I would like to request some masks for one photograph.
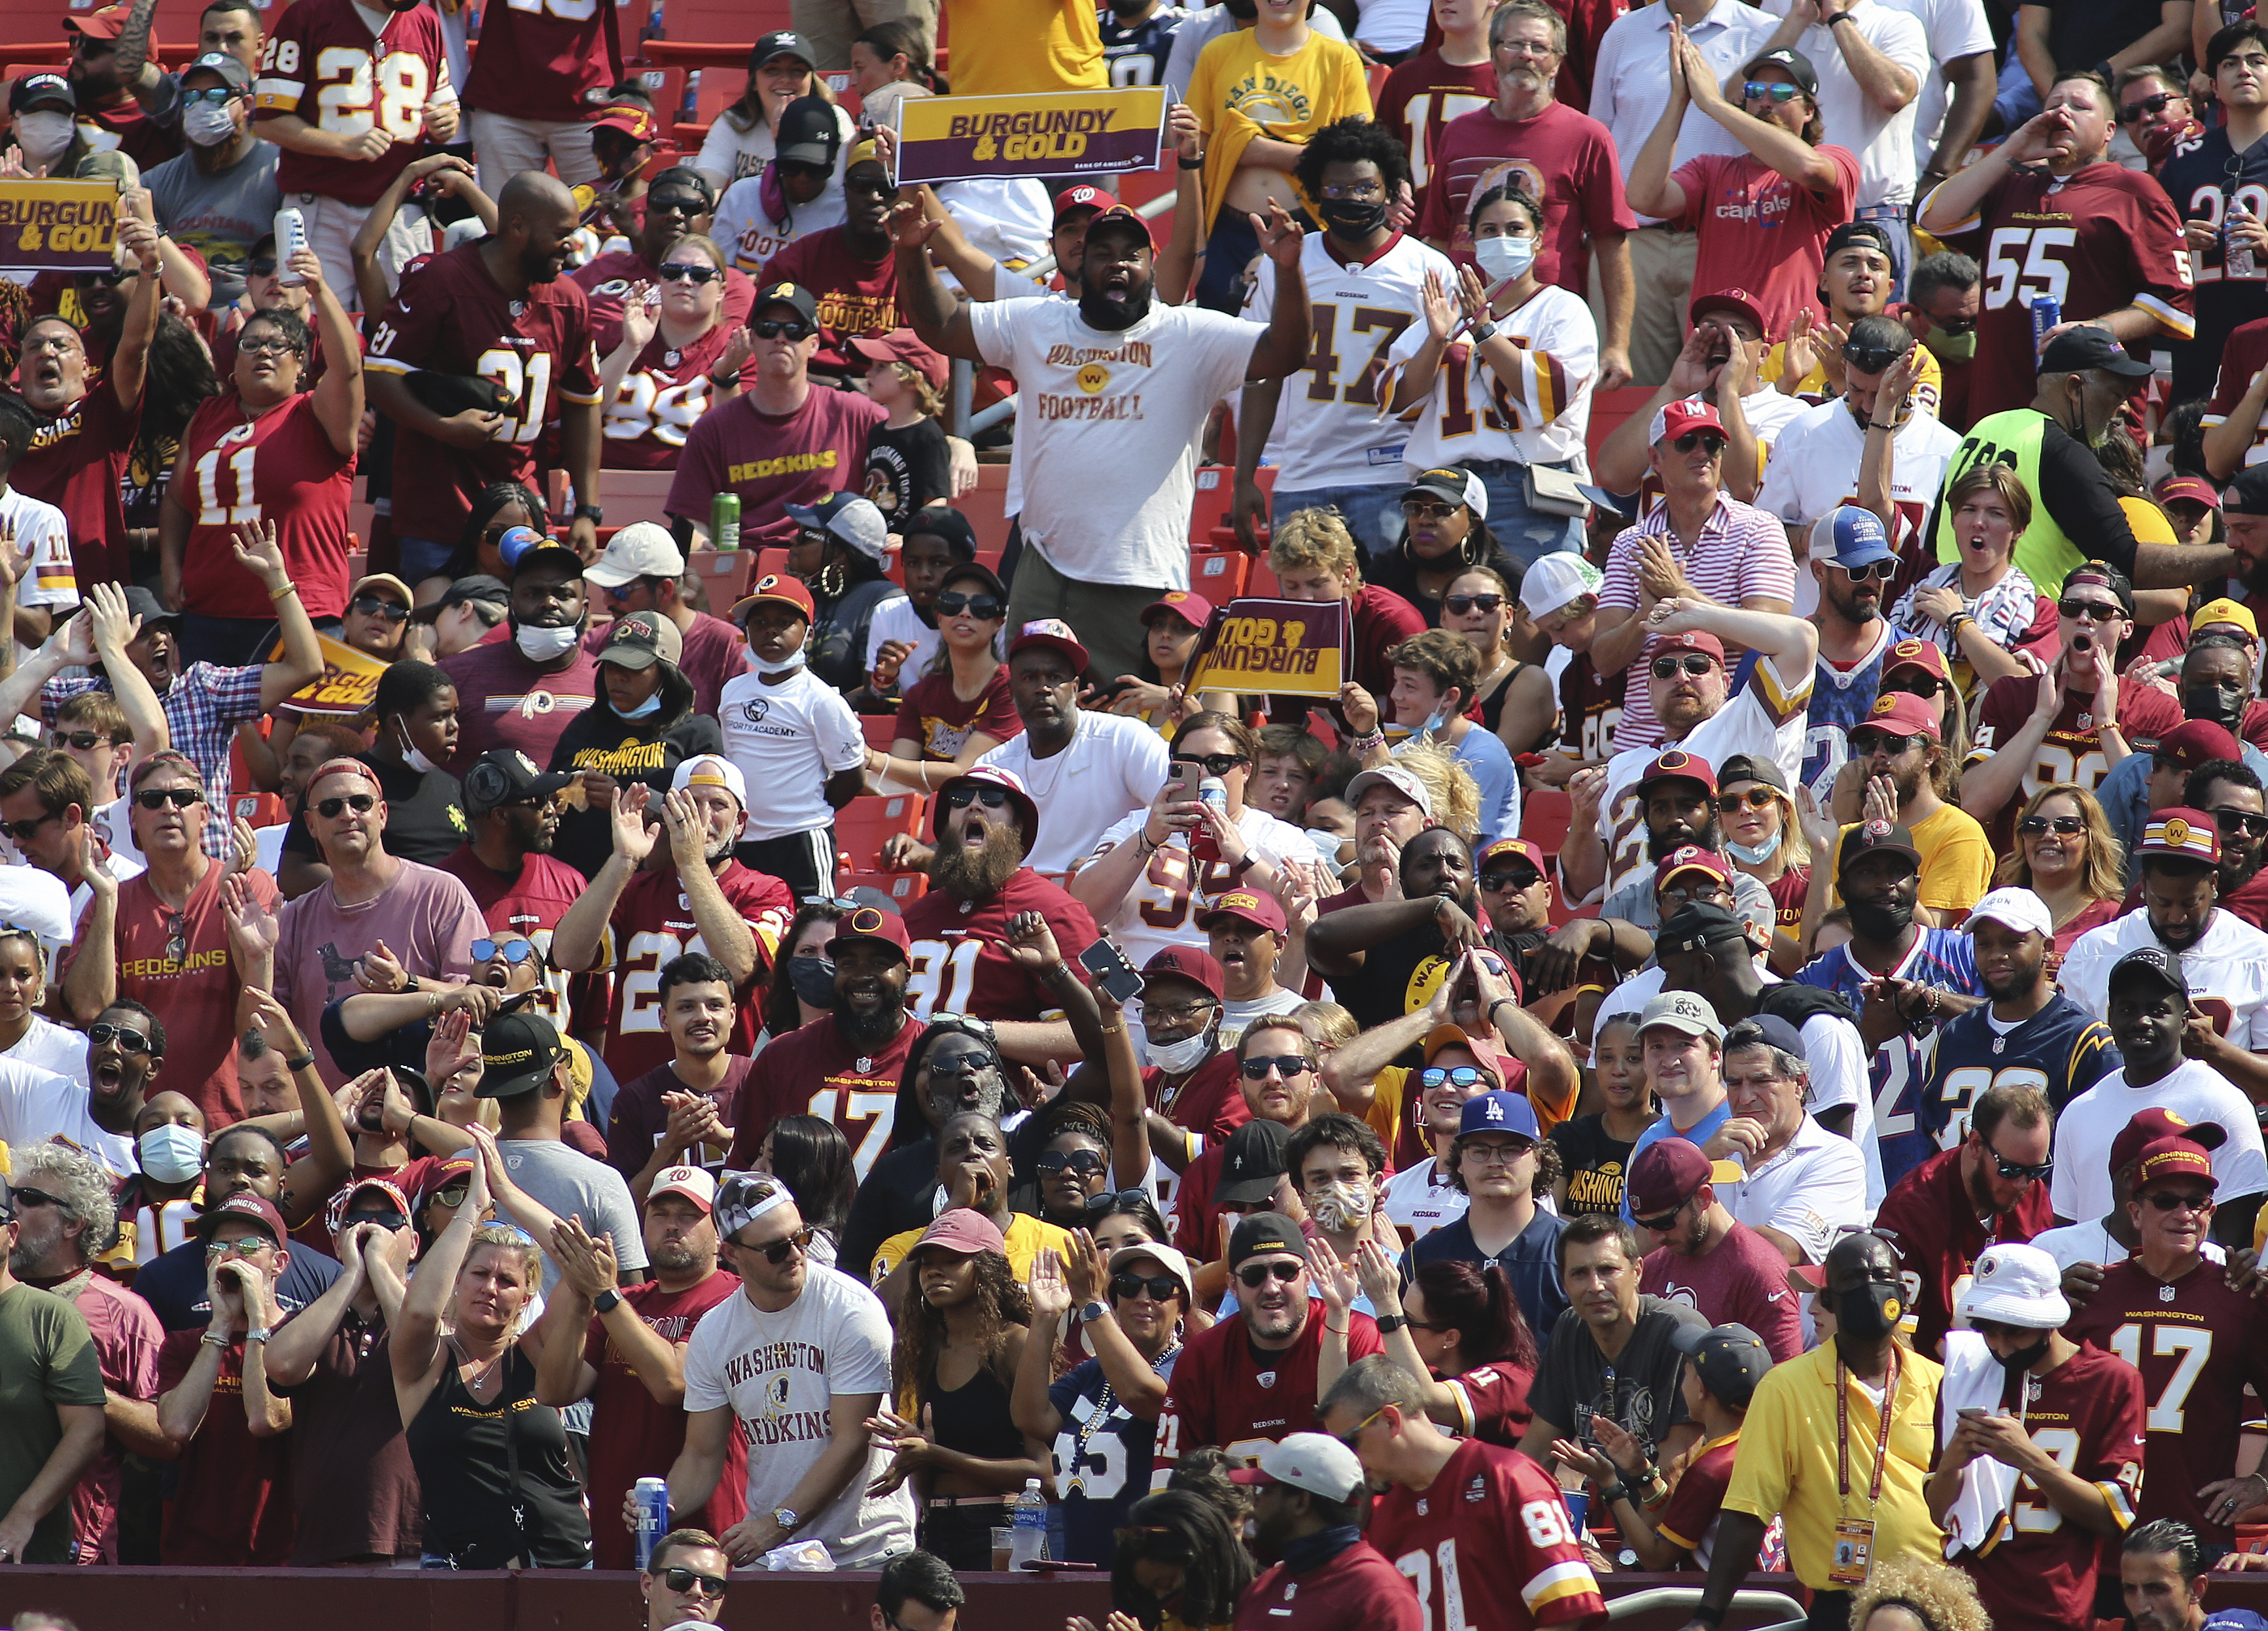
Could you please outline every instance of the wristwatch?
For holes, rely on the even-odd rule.
[[[1100,1299],[1089,1301],[1079,1309],[1079,1319],[1082,1325],[1090,1324],[1107,1316],[1110,1311],[1108,1304]]]
[[[593,1298],[593,1307],[595,1311],[602,1315],[612,1311],[622,1300],[618,1290],[608,1287]]]
[[[1374,1322],[1377,1330],[1383,1335],[1403,1328],[1408,1323],[1406,1315],[1399,1313],[1377,1315]]]
[[[789,1508],[784,1506],[773,1510],[769,1515],[784,1533],[791,1533],[799,1526],[801,1520],[797,1513]]]
[[[272,1336],[272,1330],[269,1327],[251,1327],[245,1334],[244,1341],[248,1344],[252,1342],[265,1342]]]
[[[572,518],[577,520],[589,519],[595,525],[603,525],[604,512],[602,508],[594,504],[582,503],[574,508]]]

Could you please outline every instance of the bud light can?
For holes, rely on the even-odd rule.
[[[305,280],[289,265],[291,255],[309,246],[302,214],[297,208],[286,208],[276,212],[273,224],[278,283],[288,286],[299,286]]]
[[[659,1477],[639,1478],[633,1486],[637,1516],[635,1543],[637,1569],[644,1570],[647,1566],[653,1549],[668,1530],[670,1515],[667,1480]]]
[[[718,551],[731,551],[740,547],[740,502],[738,495],[729,492],[718,492],[712,499],[710,531],[711,545]]]
[[[2043,294],[2035,294],[2030,303],[2030,314],[2035,342],[2036,357],[2044,349],[2046,334],[2062,322],[2059,299]]]

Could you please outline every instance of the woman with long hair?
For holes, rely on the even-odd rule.
[[[1366,574],[1368,580],[1404,598],[1433,626],[1441,626],[1442,599],[1451,581],[1470,567],[1489,567],[1508,582],[1520,575],[1520,563],[1498,546],[1484,518],[1490,500],[1481,478],[1463,468],[1453,467],[1425,471],[1403,495],[1400,502],[1401,532],[1389,550]]]
[[[1944,513],[1950,516],[1959,558],[1931,571],[1901,596],[1887,620],[1893,628],[1911,630],[1929,639],[1955,661],[1954,679],[1978,692],[2023,670],[2014,651],[2053,631],[2055,611],[2013,556],[2033,514],[2034,498],[2015,470],[2002,463],[1974,466],[1948,486],[1941,502]]]
[[[1045,1470],[1030,1453],[1011,1411],[1010,1391],[1022,1357],[1032,1315],[1030,1299],[1009,1264],[1000,1230],[974,1209],[956,1207],[937,1216],[909,1254],[909,1273],[897,1309],[893,1370],[899,1389],[898,1411],[880,1413],[867,1425],[895,1444],[895,1458],[872,1491],[882,1495],[913,1476],[922,1515],[920,1544],[957,1569],[986,1569],[991,1564],[991,1530],[1009,1525],[1008,1499]]]
[[[479,574],[507,582],[511,577],[499,552],[500,540],[512,527],[524,526],[541,532],[548,525],[548,513],[541,497],[519,481],[500,481],[489,485],[473,502],[455,551],[441,569],[416,584],[416,603],[422,606],[438,600],[457,579]]]
[[[740,393],[742,371],[753,355],[754,341],[746,327],[728,320],[723,309],[732,257],[708,235],[688,234],[675,240],[662,255],[657,285],[635,284],[622,295],[620,336],[600,364],[602,466],[608,469],[674,470],[691,428],[704,414]]]
[[[904,594],[888,577],[887,533],[880,510],[862,496],[838,492],[813,506],[789,505],[786,511],[799,527],[788,549],[787,569],[808,587],[814,610],[806,643],[806,662],[812,672],[828,685],[846,693],[865,682],[870,624],[877,607]]]
[[[1194,713],[1208,710],[1240,712],[1233,694],[1211,691],[1197,698],[1183,696],[1178,709],[1169,706],[1172,692],[1184,684],[1204,625],[1213,613],[1211,602],[1192,591],[1169,591],[1143,611],[1140,620],[1145,631],[1144,651],[1133,674],[1116,676],[1117,690],[1104,705],[1107,711],[1142,720],[1168,737]]]
[[[940,644],[918,679],[903,689],[890,751],[867,750],[867,774],[874,782],[930,791],[936,782],[963,769],[1022,731],[1001,658],[1000,636],[1009,607],[1007,588],[990,568],[970,562],[948,569],[934,601]]]
[[[778,1117],[767,1130],[751,1170],[774,1177],[790,1191],[804,1223],[817,1231],[806,1253],[814,1261],[832,1267],[857,1188],[853,1155],[843,1131],[831,1120],[810,1113]]]
[[[1381,1318],[1403,1316],[1403,1325],[1385,1335],[1386,1353],[1414,1377],[1424,1378],[1426,1414],[1461,1435],[1515,1448],[1531,1416],[1527,1394],[1539,1363],[1534,1340],[1513,1287],[1500,1267],[1462,1259],[1439,1259],[1420,1267],[1404,1289],[1394,1257],[1373,1238],[1357,1249],[1352,1275]]]
[[[819,899],[803,902],[781,944],[784,949],[773,964],[765,1007],[768,1033],[773,1037],[832,1015],[834,969],[828,950],[837,923],[848,908],[831,899]],[[792,1025],[776,1023],[792,1012],[796,1017]]]
[[[826,79],[799,52],[799,36],[777,30],[762,36],[752,50],[745,91],[712,123],[692,167],[701,172],[718,196],[738,180],[758,174],[776,153],[779,117],[789,104],[806,96],[817,96],[832,104],[836,99]],[[856,124],[839,105],[836,109],[841,139],[831,184],[840,187],[845,152],[857,135]]]
[[[1204,1631],[1233,1624],[1239,1601],[1256,1576],[1255,1562],[1220,1503],[1193,1488],[1171,1488],[1136,1501],[1117,1534],[1112,1576],[1113,1611],[1134,1620],[1145,1631]],[[1098,1631],[1092,1621],[1072,1616],[1064,1631]]]
[[[1995,883],[2029,888],[2048,906],[2055,926],[2049,966],[2051,974],[2079,936],[2121,915],[2125,891],[2124,858],[2103,810],[2092,793],[2073,783],[2054,783],[2040,788],[2024,805],[2014,826],[2015,849],[1999,862]]]
[[[682,637],[670,617],[657,612],[637,612],[615,618],[598,657],[598,695],[590,707],[571,721],[555,746],[549,768],[575,774],[584,797],[582,805],[559,811],[552,853],[588,878],[595,877],[612,853],[611,821],[614,799],[624,785],[642,782],[649,788],[656,808],[670,789],[678,766],[689,759],[725,751],[718,720],[696,712],[694,685],[679,669]]]
[[[122,484],[122,512],[137,573],[162,568],[163,502],[179,464],[182,438],[197,410],[223,390],[210,353],[195,330],[180,318],[162,312],[148,349],[143,409]],[[109,351],[117,339],[117,319],[113,317],[110,334],[99,349]],[[91,343],[99,338],[91,326],[87,336]]]
[[[1508,558],[1501,562],[1510,572],[1483,564],[1462,569],[1447,582],[1441,597],[1439,621],[1442,629],[1461,635],[1474,647],[1481,668],[1475,692],[1483,726],[1498,736],[1514,756],[1532,753],[1551,738],[1559,710],[1557,687],[1543,665],[1521,661],[1510,648],[1506,634],[1520,613],[1517,594],[1522,573]]]
[[[1775,971],[1788,976],[1802,965],[1797,936],[1808,892],[1812,852],[1784,777],[1771,760],[1737,754],[1727,760],[1714,802],[1726,860],[1764,885],[1774,903],[1777,928],[1771,953]]]
[[[886,84],[909,82],[939,95],[947,93],[947,85],[935,74],[931,53],[917,28],[909,22],[899,18],[877,24],[856,36],[850,48],[850,84],[864,101]]]

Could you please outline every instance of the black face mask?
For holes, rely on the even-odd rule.
[[[2242,715],[2246,700],[2242,689],[2233,687],[2201,684],[2183,687],[2179,695],[2184,716],[2191,719],[2205,720],[2220,724],[2234,731]]]
[[[1857,1341],[1869,1342],[1883,1341],[1892,1333],[1904,1310],[1902,1288],[1895,1284],[1870,1282],[1841,1294],[1837,1299],[1835,1312],[1839,1329]]]
[[[799,954],[789,958],[788,964],[789,981],[795,995],[800,1001],[815,1008],[830,1008],[835,1001],[835,966],[829,958]]]
[[[1318,206],[1319,213],[1329,228],[1340,237],[1349,239],[1364,239],[1383,227],[1387,217],[1387,206],[1381,199],[1368,201],[1349,200],[1324,200]]]
[[[1853,929],[1860,936],[1873,942],[1888,942],[1902,936],[1913,922],[1913,906],[1910,903],[1887,905],[1845,900]]]
[[[2000,1365],[2009,1373],[2021,1373],[2027,1371],[2044,1356],[2049,1348],[2049,1333],[2043,1332],[2034,1344],[2013,1353],[1994,1355]]]

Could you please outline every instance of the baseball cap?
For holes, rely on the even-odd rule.
[[[949,365],[942,355],[923,343],[910,328],[900,327],[880,335],[849,338],[845,342],[846,349],[871,362],[899,361],[913,366],[934,389],[944,390],[948,383]]]
[[[97,10],[83,17],[66,15],[63,25],[66,31],[98,40],[114,40],[120,37],[128,21],[132,8],[127,4],[114,4]],[[161,50],[153,29],[148,46],[148,59],[154,62],[160,58]]]
[[[1727,434],[1715,407],[1697,397],[1673,401],[1656,411],[1649,427],[1649,444],[1653,444],[1697,430],[1712,431],[1721,437]]]
[[[1083,673],[1089,665],[1089,654],[1070,626],[1059,619],[1042,619],[1024,623],[1009,643],[1006,655],[1012,659],[1021,650],[1036,648],[1056,650],[1071,661],[1078,672]]]
[[[731,607],[729,616],[735,624],[744,624],[747,613],[761,603],[779,603],[793,607],[807,623],[814,617],[814,606],[809,589],[799,579],[788,574],[767,574],[754,582],[749,592]]]
[[[1906,692],[1886,692],[1880,694],[1867,716],[1851,731],[1855,736],[1858,728],[1873,727],[1897,735],[1925,734],[1933,741],[1940,738],[1940,724],[1937,709],[1930,700]]]
[[[1138,621],[1146,628],[1151,622],[1154,613],[1170,612],[1200,631],[1205,628],[1215,609],[1210,599],[1192,591],[1174,590],[1167,591],[1141,612]]]
[[[137,584],[129,584],[123,589],[127,609],[130,615],[139,619],[146,628],[160,621],[180,621],[183,613],[166,608],[153,592]]]
[[[2011,886],[1991,890],[1971,909],[1963,927],[1972,936],[1977,922],[1987,918],[2019,933],[2036,933],[2052,938],[2053,915],[2044,901],[2029,887]]]
[[[1747,928],[1744,919],[1737,913],[1709,901],[1689,901],[1660,924],[1656,943],[1656,955],[1705,951],[1713,944],[1747,939]]]
[[[1659,636],[1652,639],[1645,650],[1644,659],[1648,665],[1657,657],[1683,653],[1695,653],[1712,658],[1720,667],[1725,665],[1725,653],[1721,641],[1714,635],[1695,630],[1690,630],[1678,633]]]
[[[2233,478],[2223,490],[2221,507],[2226,514],[2268,515],[2268,464],[2250,467]]]
[[[2062,586],[2065,592],[2076,584],[2093,584],[2109,589],[2129,617],[2134,614],[2135,604],[2132,582],[2126,574],[2106,562],[2090,560],[2071,569],[2065,577]]]
[[[2047,344],[2037,371],[2041,376],[2055,373],[2101,370],[2123,378],[2143,378],[2153,373],[2152,364],[2132,356],[2109,329],[2088,323],[2068,328]]]
[[[1285,1151],[1290,1134],[1281,1123],[1255,1119],[1238,1127],[1224,1143],[1222,1163],[1211,1198],[1214,1204],[1248,1204],[1267,1200],[1274,1194],[1278,1181],[1286,1172]],[[1263,1245],[1249,1250],[1294,1249]],[[1232,1266],[1240,1254],[1232,1245]],[[1274,1217],[1281,1215],[1260,1213],[1259,1217]],[[1304,1245],[1297,1249],[1305,1256]]]
[[[610,626],[606,642],[597,659],[639,672],[662,661],[674,665],[681,660],[682,637],[674,621],[657,612],[637,612],[616,618]]]
[[[88,153],[81,158],[73,173],[74,179],[109,182],[122,193],[140,185],[141,172],[136,161],[122,151],[107,150]]]
[[[1478,476],[1458,467],[1428,469],[1418,475],[1402,495],[1403,501],[1421,495],[1432,496],[1448,503],[1464,505],[1478,518],[1485,519],[1488,513],[1487,490]]]
[[[1664,991],[1651,998],[1639,1013],[1638,1027],[1640,1032],[1660,1025],[1692,1037],[1709,1036],[1721,1041],[1726,1031],[1711,1003],[1698,994],[1688,991]]]
[[[1781,67],[1807,95],[1816,100],[1820,84],[1815,70],[1807,55],[1792,48],[1784,47],[1764,52],[1750,59],[1743,67],[1743,76],[1752,74],[1760,67],[1769,65]]]
[[[898,951],[902,961],[910,962],[910,937],[902,915],[871,906],[860,906],[836,921],[834,935],[828,943],[829,950],[849,940],[870,940],[890,945]]]
[[[1550,868],[1539,846],[1531,841],[1508,836],[1497,839],[1482,849],[1476,857],[1474,869],[1476,876],[1486,872],[1493,863],[1517,858],[1529,865],[1542,877],[1549,874]]]
[[[2150,981],[2186,1001],[2189,995],[2189,988],[2177,957],[2158,946],[2147,946],[2126,953],[2115,963],[2107,978],[2106,990],[2115,990],[2121,983],[2139,979]]]
[[[571,547],[531,526],[515,526],[506,530],[498,540],[497,551],[510,580],[532,566],[556,562],[571,565],[576,576],[580,577],[585,566],[579,555]]]
[[[901,538],[909,539],[917,534],[932,535],[944,540],[957,561],[966,562],[974,560],[977,546],[974,528],[966,515],[946,505],[931,505],[919,510],[901,525]]]
[[[612,129],[641,143],[652,143],[659,140],[659,126],[653,110],[637,103],[624,101],[607,105],[600,110],[600,116],[591,122],[591,129]]]
[[[470,1156],[456,1155],[432,1161],[423,1171],[414,1204],[422,1211],[438,1193],[460,1179],[468,1178],[476,1162]]]
[[[1755,1031],[1762,1042],[1783,1052],[1800,1057],[1805,1054],[1805,1046],[1798,1025],[1777,1015],[1757,1013],[1737,1024]]]
[[[1502,1134],[1539,1142],[1543,1135],[1532,1105],[1525,1094],[1498,1089],[1468,1098],[1461,1107],[1458,1137],[1485,1133]],[[1461,1045],[1473,1047],[1469,1040]]]
[[[1230,921],[1241,922],[1255,928],[1281,935],[1287,933],[1287,924],[1282,907],[1272,893],[1236,888],[1213,898],[1197,915],[1197,928],[1208,933],[1217,925]]]
[[[718,754],[701,754],[681,761],[672,775],[671,791],[685,791],[696,787],[723,787],[733,796],[744,811],[749,806],[745,777],[738,764]]]
[[[2189,1123],[2176,1113],[2156,1106],[2138,1112],[2115,1136],[2110,1149],[2108,1170],[2114,1173],[2132,1162],[2144,1148],[2165,1137],[2180,1136],[2206,1151],[2223,1147],[2228,1135],[2218,1122]]]
[[[1364,1486],[1366,1474],[1355,1451],[1336,1437],[1319,1432],[1299,1432],[1264,1446],[1255,1466],[1233,1469],[1228,1475],[1233,1482],[1248,1486],[1285,1485],[1298,1488],[1335,1502],[1348,1502]]]
[[[2236,738],[2223,726],[2211,720],[2189,720],[2161,735],[2152,751],[2154,758],[2186,772],[2210,761],[2238,760],[2241,751]]]
[[[1664,779],[1682,779],[1699,783],[1713,797],[1718,789],[1718,781],[1715,769],[1709,760],[1678,748],[1668,748],[1658,754],[1649,762],[1633,784],[1634,792],[1641,801],[1646,797],[1652,783]]]
[[[2210,1157],[2203,1148],[2188,1139],[2176,1135],[2153,1141],[2142,1148],[2136,1160],[2132,1187],[2138,1192],[2143,1184],[2153,1179],[2179,1175],[2202,1177],[2211,1187],[2218,1187]]]
[[[1690,1200],[1704,1184],[1739,1182],[1745,1175],[1742,1169],[1728,1162],[1713,1164],[1697,1145],[1684,1138],[1673,1135],[1653,1141],[1631,1166],[1629,1209],[1633,1217],[1652,1217],[1672,1212]]]
[[[2059,1329],[2069,1321],[2072,1311],[2060,1289],[2061,1271],[2055,1259],[2036,1246],[2018,1242],[1991,1245],[1977,1259],[1970,1281],[1956,1302],[1956,1314],[1965,1325],[1981,1319],[2031,1330]]]
[[[940,839],[948,795],[954,788],[970,782],[1004,788],[1016,811],[1027,856],[1036,845],[1041,820],[1039,808],[1019,775],[1003,767],[979,763],[937,785],[932,808],[932,839]]]
[[[1152,224],[1130,205],[1114,201],[1100,209],[1089,218],[1084,229],[1083,239],[1090,239],[1097,230],[1116,224],[1129,224],[1141,234],[1145,242],[1154,251],[1156,246],[1155,234]]]
[[[752,47],[748,71],[752,73],[773,59],[782,56],[792,56],[815,70],[819,58],[801,33],[791,29],[769,32],[758,37]]]
[[[2229,599],[2221,598],[2205,604],[2191,618],[2192,636],[2218,626],[2233,626],[2242,630],[2248,639],[2257,641],[2259,626],[2254,613],[2247,607]]]
[[[477,818],[505,805],[529,800],[547,798],[575,779],[570,773],[542,771],[526,754],[516,749],[498,748],[482,753],[468,768],[461,783],[461,802],[468,816]]]
[[[1060,226],[1067,216],[1077,210],[1100,210],[1116,204],[1116,199],[1102,188],[1082,183],[1065,187],[1054,197],[1050,224]]]
[[[2133,852],[2134,859],[2155,856],[2217,866],[2221,857],[2218,829],[2213,816],[2193,808],[2178,806],[2152,812],[2144,827],[2142,837]]]
[[[324,1221],[327,1231],[335,1237],[347,1226],[347,1214],[356,1199],[367,1194],[375,1194],[406,1219],[411,1216],[412,1209],[408,1196],[396,1183],[384,1177],[367,1177],[352,1180],[333,1195],[325,1207]]]
[[[1689,844],[1678,847],[1656,865],[1653,885],[1658,890],[1681,873],[1699,872],[1729,884],[1732,878],[1731,866],[1720,854],[1700,846]]]
[[[1668,1334],[1672,1347],[1693,1360],[1699,1378],[1711,1395],[1730,1407],[1744,1410],[1751,1399],[1756,1387],[1772,1365],[1771,1356],[1760,1338],[1747,1326],[1734,1322],[1704,1329],[1689,1324],[1674,1326]]]
[[[627,525],[615,533],[600,555],[585,568],[585,581],[607,588],[619,588],[641,577],[681,577],[686,569],[686,558],[668,530],[654,523],[643,521]]]
[[[253,83],[251,74],[239,59],[227,53],[215,51],[200,55],[181,71],[184,82],[190,74],[200,71],[213,72],[221,77],[229,89],[239,91],[248,89]]]
[[[773,305],[786,305],[795,311],[805,326],[817,327],[817,298],[808,288],[792,283],[782,282],[770,284],[759,290],[750,309],[750,321],[754,321],[762,316],[765,307]]]
[[[1839,505],[1815,521],[1809,533],[1809,559],[1848,570],[1895,558],[1882,523],[1872,511],[1847,504]]]
[[[1544,617],[1560,610],[1581,596],[1597,593],[1604,575],[1583,556],[1569,550],[1557,550],[1543,555],[1529,566],[1519,588],[1519,601],[1532,617]]]
[[[1754,296],[1744,289],[1736,286],[1709,293],[1697,294],[1689,304],[1689,326],[1696,325],[1704,315],[1715,311],[1728,311],[1745,317],[1755,326],[1760,334],[1769,334],[1771,327]]]
[[[1439,1054],[1452,1048],[1462,1049],[1471,1054],[1478,1063],[1500,1087],[1506,1076],[1504,1055],[1493,1040],[1484,1037],[1475,1037],[1454,1023],[1446,1023],[1431,1029],[1420,1044],[1422,1058],[1429,1067]]]
[[[718,1188],[714,1202],[713,1214],[719,1238],[733,1241],[749,1223],[770,1211],[793,1203],[793,1198],[784,1185],[766,1174],[736,1172],[726,1174]]]
[[[1884,658],[1883,675],[1885,679],[1898,669],[1911,667],[1922,669],[1941,682],[1950,680],[1950,668],[1945,652],[1933,642],[1916,639],[1903,639],[1895,643]]]
[[[1308,1251],[1306,1238],[1298,1225],[1285,1215],[1272,1212],[1246,1215],[1231,1234],[1227,1260],[1232,1269],[1247,1258],[1264,1253],[1286,1253],[1307,1260]],[[1257,1121],[1247,1124],[1247,1128],[1274,1127],[1283,1133],[1280,1124]],[[1216,1201],[1225,1198],[1216,1192]]]
[[[648,1201],[655,1200],[666,1194],[675,1194],[691,1201],[705,1213],[713,1213],[718,1186],[713,1176],[699,1166],[681,1164],[666,1167],[658,1173],[649,1190]]]
[[[468,602],[479,602],[508,606],[510,600],[510,588],[503,580],[486,574],[475,574],[455,580],[435,604],[435,611],[444,611]]]
[[[832,168],[843,138],[835,105],[817,95],[797,98],[782,109],[776,136],[776,159]]]
[[[288,1245],[289,1232],[279,1209],[271,1200],[248,1190],[234,1193],[198,1214],[192,1229],[200,1242],[208,1241],[221,1223],[234,1218],[253,1222],[265,1230],[278,1246]],[[10,1197],[12,1214],[12,1193]]]
[[[14,82],[10,93],[9,108],[11,114],[45,107],[58,107],[66,112],[76,114],[76,96],[67,78],[59,73],[38,72],[22,76]]]
[[[1728,787],[1741,782],[1753,781],[1774,789],[1785,794],[1790,791],[1786,777],[1775,761],[1768,758],[1760,758],[1746,753],[1736,753],[1727,758],[1718,768],[1718,782],[1720,788]]]
[[[1838,225],[1830,233],[1822,252],[1822,258],[1830,258],[1839,250],[1855,243],[1873,247],[1889,258],[1896,259],[1888,231],[1873,221],[1853,221]]]
[[[1144,965],[1142,972],[1146,981],[1163,977],[1179,978],[1198,986],[1218,1000],[1223,997],[1225,988],[1225,973],[1207,950],[1177,944],[1160,951]]]
[[[988,1252],[1005,1254],[1006,1246],[1004,1235],[998,1226],[984,1215],[968,1208],[953,1208],[939,1215],[923,1232],[908,1256],[932,1245],[968,1257]]]
[[[1108,1270],[1114,1275],[1142,1258],[1153,1259],[1182,1283],[1186,1304],[1193,1305],[1195,1302],[1193,1275],[1186,1256],[1176,1249],[1162,1243],[1145,1241],[1121,1246],[1112,1253],[1108,1261]]]
[[[1879,821],[1861,822],[1845,829],[1838,844],[1836,870],[1838,878],[1863,857],[1878,852],[1903,856],[1918,872],[1922,861],[1907,827]]]
[[[2193,502],[2212,510],[2220,508],[2220,496],[2210,481],[2197,476],[2169,475],[2160,481],[2153,490],[2153,498],[2161,505],[2178,501]]]
[[[1342,797],[1351,808],[1359,808],[1363,795],[1372,787],[1383,785],[1391,789],[1407,801],[1416,805],[1430,822],[1434,815],[1431,797],[1421,781],[1407,768],[1396,764],[1360,771],[1350,780]]]
[[[380,572],[368,574],[356,580],[349,589],[349,601],[370,590],[376,589],[389,591],[396,594],[404,608],[415,606],[415,597],[409,585],[399,577],[391,573]]]
[[[482,1034],[482,1076],[475,1091],[476,1097],[487,1098],[512,1098],[538,1089],[549,1076],[563,1053],[558,1032],[548,1017],[534,1013],[515,1012],[495,1017]]]
[[[889,555],[887,522],[878,507],[862,494],[838,490],[814,505],[784,504],[785,513],[801,526],[826,533],[836,537],[878,564],[887,564]]]

